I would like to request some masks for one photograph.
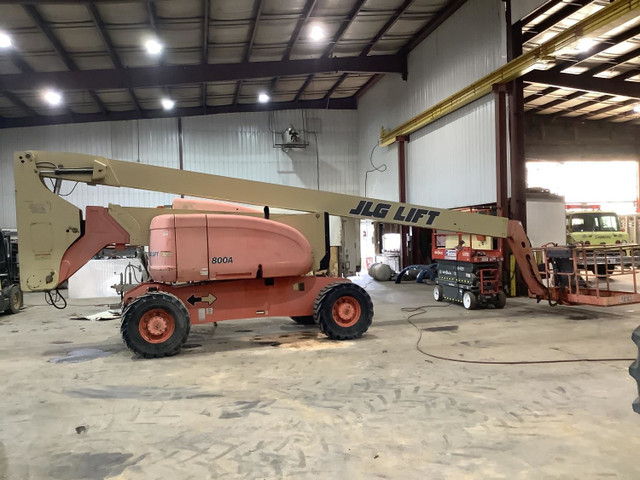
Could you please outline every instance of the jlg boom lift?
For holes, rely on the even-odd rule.
[[[328,267],[327,218],[328,214],[501,238],[505,238],[529,288],[536,298],[571,304],[572,283],[547,286],[542,282],[528,239],[520,223],[503,218],[263,183],[134,163],[81,154],[34,151],[22,151],[14,154],[14,163],[22,290],[27,291],[54,291],[105,246],[148,245],[151,279],[125,293],[121,331],[125,344],[140,357],[159,357],[177,354],[188,337],[190,326],[232,319],[281,316],[313,318],[323,332],[331,339],[355,339],[370,327],[374,307],[366,291],[347,280],[314,274]],[[209,200],[176,199],[172,208],[87,207],[85,213],[58,195],[62,181],[164,192]],[[270,215],[269,206],[310,213],[298,215]],[[263,206],[263,211],[231,206],[223,200]],[[637,296],[619,297],[618,303],[638,301]],[[558,258],[566,257],[566,249],[558,248]],[[474,254],[462,248],[458,255]]]

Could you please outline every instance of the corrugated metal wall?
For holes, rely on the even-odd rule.
[[[293,186],[343,193],[358,193],[355,184],[358,153],[357,134],[357,115],[355,111],[311,110],[307,112],[299,111],[259,112],[255,113],[183,118],[184,152],[184,169]],[[304,139],[308,144],[307,148],[282,150],[274,147],[274,143],[281,143],[281,132],[291,125],[300,132],[306,126],[308,133]]]
[[[357,160],[357,115],[355,111],[309,111],[305,119],[302,111],[283,111],[271,115],[267,112],[183,118],[184,154],[184,169],[290,185],[347,193],[357,193],[356,178]],[[27,149],[78,152],[175,168],[179,168],[178,119],[157,119],[136,121],[64,125],[0,130],[0,197],[2,204],[0,211],[0,228],[16,228],[12,157],[14,151]],[[95,187],[79,184],[67,199],[78,206],[118,204],[126,206],[145,206],[150,207],[171,203],[172,195],[121,188]],[[309,145],[306,149],[285,151],[273,147],[273,136],[269,128],[280,131],[292,124],[300,131],[304,119],[307,128],[314,132],[308,136]],[[74,185],[65,181],[62,192],[70,192]]]
[[[360,165],[361,179],[371,167],[369,160],[371,148],[379,137],[381,127],[391,129],[506,63],[506,32],[504,6],[502,0],[476,0],[468,2],[411,53],[409,59],[409,78],[406,83],[396,76],[386,76],[361,98],[359,105],[360,137]],[[495,201],[495,153],[493,97],[488,96],[412,135],[407,149],[408,201],[432,206],[451,207]],[[380,148],[374,155],[374,163],[384,162],[388,167],[387,172],[370,172],[367,188],[367,195],[398,200],[397,146]]]

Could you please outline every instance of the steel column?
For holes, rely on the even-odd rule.
[[[406,145],[409,141],[409,135],[396,137],[396,141],[398,142],[398,168],[399,190],[399,201],[406,204]],[[408,238],[409,240],[410,227],[405,225],[401,225],[401,269],[409,265],[409,259]]]
[[[496,150],[496,183],[497,215],[503,217],[508,217],[507,169],[507,124],[506,101],[506,87],[502,85],[494,85],[495,107],[495,128]]]

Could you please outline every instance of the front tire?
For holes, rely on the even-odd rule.
[[[22,305],[23,297],[21,289],[17,286],[13,286],[10,290],[10,295],[9,293],[10,300],[9,305],[6,311],[8,313],[14,314],[18,313]]]
[[[477,306],[477,298],[475,294],[469,291],[465,291],[463,295],[463,306],[468,310],[474,310]]]
[[[368,329],[372,322],[373,314],[373,304],[367,292],[359,286],[352,283],[336,283],[325,287],[320,291],[314,305],[314,316],[319,325],[322,332],[328,337],[335,340],[349,340],[361,337]]]
[[[123,312],[121,330],[122,337],[126,346],[138,356],[146,358],[157,358],[176,355],[184,344],[189,334],[190,328],[189,314],[183,303],[174,295],[164,292],[153,292],[140,296],[128,305]]]
[[[436,285],[433,291],[433,296],[435,301],[440,302],[443,300],[443,290],[442,286],[438,285]]]

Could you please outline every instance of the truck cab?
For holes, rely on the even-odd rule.
[[[628,233],[621,230],[619,218],[615,212],[593,211],[576,211],[574,212],[568,212],[566,216],[567,238],[567,244],[572,245],[578,244],[587,245],[617,245],[629,243],[629,237]]]

